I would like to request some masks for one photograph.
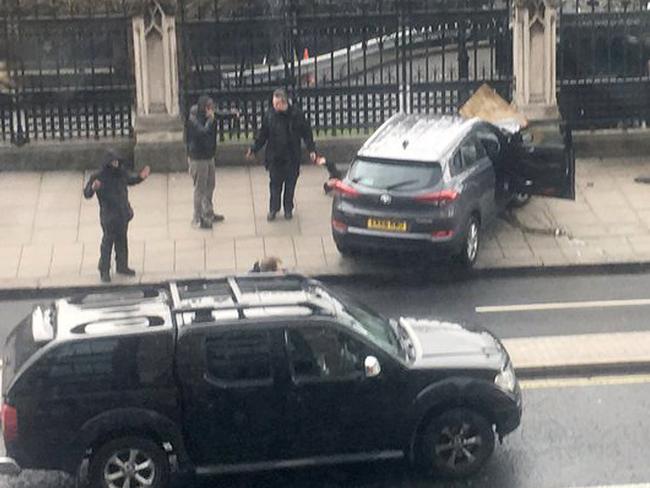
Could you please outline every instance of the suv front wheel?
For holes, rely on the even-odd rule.
[[[136,437],[125,437],[108,442],[96,451],[91,460],[89,468],[89,476],[90,486],[100,488],[121,488],[125,486],[132,488],[167,488],[169,484],[169,465],[166,453],[155,443],[147,439]]]
[[[446,478],[457,479],[473,475],[482,467],[494,450],[495,438],[491,423],[483,416],[471,410],[462,408],[457,408],[446,411],[432,420],[423,433],[421,440],[420,461],[422,466],[425,470]]]

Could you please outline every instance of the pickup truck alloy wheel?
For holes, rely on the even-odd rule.
[[[102,447],[93,458],[90,468],[91,486],[105,488],[165,488],[169,477],[169,468],[165,453],[153,442],[138,438],[123,438],[111,442]]]
[[[481,415],[468,409],[454,409],[446,412],[432,421],[426,430],[423,445],[423,451],[424,461],[430,463],[429,468],[436,473],[448,478],[460,478],[472,475],[480,469],[491,454],[494,448],[494,434],[491,424]]]

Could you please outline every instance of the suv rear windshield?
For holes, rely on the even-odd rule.
[[[442,177],[442,169],[439,163],[425,163],[398,161],[357,159],[352,164],[348,177],[353,182],[373,189],[415,191],[431,187],[439,183]]]

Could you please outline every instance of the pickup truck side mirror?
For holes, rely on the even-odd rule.
[[[377,358],[373,356],[369,356],[365,358],[364,364],[365,374],[366,378],[373,378],[378,376],[381,372],[381,367],[379,362]]]

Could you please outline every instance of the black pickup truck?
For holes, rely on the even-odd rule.
[[[17,473],[22,469],[61,470],[76,474],[83,463],[91,487],[167,487],[176,472],[190,476],[400,458],[405,458],[428,473],[455,478],[472,475],[485,463],[494,449],[495,435],[504,436],[519,426],[522,400],[513,367],[501,343],[488,331],[430,318],[389,320],[349,298],[340,297],[318,282],[299,275],[261,274],[172,283],[162,287],[141,287],[90,294],[59,300],[46,307],[37,307],[11,333],[4,348],[2,379],[2,425],[7,457],[0,460],[0,473]]]

